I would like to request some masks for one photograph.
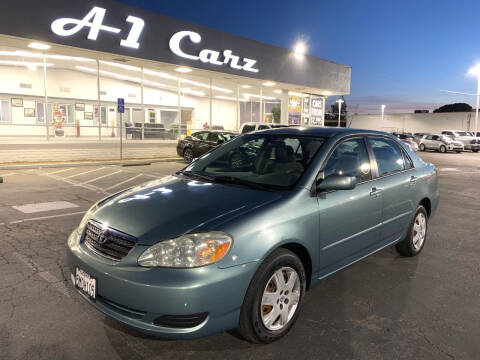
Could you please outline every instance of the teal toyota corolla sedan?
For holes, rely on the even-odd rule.
[[[285,335],[297,320],[307,290],[328,276],[388,246],[394,245],[401,256],[414,256],[420,253],[425,245],[429,220],[435,213],[439,199],[436,170],[432,164],[426,163],[393,136],[382,132],[332,128],[280,128],[242,135],[207,153],[176,174],[124,190],[97,203],[87,212],[79,226],[69,237],[67,253],[71,278],[77,290],[90,304],[114,319],[150,334],[168,338],[195,338],[235,328],[249,341],[269,343]]]

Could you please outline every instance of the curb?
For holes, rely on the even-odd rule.
[[[80,162],[48,163],[34,163],[14,165],[0,165],[0,171],[5,170],[21,170],[26,169],[49,168],[76,167],[87,166],[109,165],[132,166],[139,166],[150,165],[153,163],[170,162],[183,161],[183,159],[179,157],[172,158],[152,159],[127,160],[121,161],[122,160],[112,161],[100,161]]]

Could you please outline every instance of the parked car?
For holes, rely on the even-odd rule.
[[[418,151],[418,145],[413,135],[406,133],[393,133],[394,137],[395,136],[402,141],[406,143],[411,147],[412,151]]]
[[[189,163],[193,161],[193,159],[202,155],[221,144],[232,139],[236,134],[230,132],[214,131],[210,131],[200,131],[188,136],[184,139],[179,140],[177,146],[177,154],[184,158],[185,162]]]
[[[435,165],[424,162],[402,142],[392,135],[376,131],[330,128],[284,128],[244,134],[214,149],[176,174],[127,189],[101,200],[90,209],[68,239],[67,261],[72,281],[83,298],[106,315],[146,333],[169,338],[196,338],[238,327],[239,333],[252,342],[271,343],[286,334],[297,320],[307,291],[330,275],[392,244],[402,256],[417,256],[425,246],[429,221],[436,211],[439,197]],[[234,166],[229,162],[232,156],[245,147],[257,150],[255,161]]]
[[[256,131],[261,130],[271,129],[278,128],[288,127],[287,125],[281,124],[270,123],[256,122],[249,122],[242,124],[242,125],[240,129],[240,134],[242,134]]]
[[[142,140],[142,124],[143,126],[143,139],[167,139],[167,133],[165,129],[164,124],[150,123],[140,123],[138,122],[133,124],[130,122],[125,122],[125,126],[126,136],[131,135],[131,138],[135,140]]]
[[[415,133],[413,134],[414,138],[414,141],[419,145],[422,138],[427,135],[430,135],[430,133]]]
[[[455,151],[458,153],[464,152],[464,146],[463,142],[454,139],[446,135],[437,134],[435,135],[428,135],[424,136],[420,143],[419,147],[421,151],[431,150],[435,150],[444,153],[448,151]]]
[[[480,138],[477,138],[470,135],[465,131],[457,130],[444,130],[446,131],[442,131],[442,135],[446,135],[452,138],[453,140],[460,141],[464,144],[464,149],[466,150],[470,150],[474,152],[478,152],[480,149]]]

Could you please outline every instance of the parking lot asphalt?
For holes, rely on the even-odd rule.
[[[65,252],[67,236],[78,224],[83,214],[93,202],[121,189],[172,173],[185,165],[180,162],[161,163],[140,167],[96,166],[69,168],[50,168],[0,172],[5,181],[0,186],[0,359],[316,359],[478,359],[480,355],[480,261],[479,219],[480,215],[480,154],[466,153],[460,154],[419,153],[425,161],[433,162],[439,170],[441,200],[437,214],[431,221],[426,245],[421,255],[414,258],[401,258],[393,248],[388,248],[330,277],[309,292],[298,321],[290,333],[278,342],[270,345],[253,345],[239,338],[235,332],[228,332],[197,340],[171,341],[151,338],[108,318],[87,304],[74,290],[66,266]]]

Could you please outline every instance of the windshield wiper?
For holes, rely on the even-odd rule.
[[[272,191],[272,189],[280,189],[283,187],[273,185],[258,183],[230,176],[214,176],[213,179],[217,182],[222,182],[241,185],[256,189]]]
[[[210,182],[214,182],[216,178],[190,171],[182,171],[184,170],[177,172],[177,174],[181,174],[186,176],[189,177],[204,180]]]

